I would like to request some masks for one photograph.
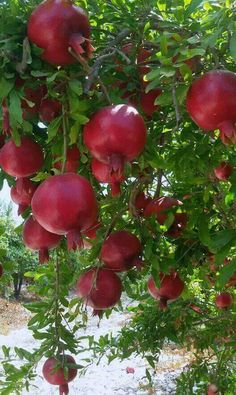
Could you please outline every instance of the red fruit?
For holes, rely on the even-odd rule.
[[[43,99],[39,108],[39,117],[43,123],[44,122],[48,123],[50,122],[58,116],[60,115],[62,107],[60,102],[57,100],[48,99]]]
[[[73,357],[68,355],[63,355],[65,356],[60,356],[59,362],[56,358],[52,357],[46,360],[43,366],[42,372],[44,377],[46,381],[53,385],[59,385],[59,395],[69,395],[69,390],[68,383],[76,377],[77,373],[77,369],[69,366],[65,373],[64,369],[64,365],[67,366],[67,365],[76,364],[76,362]]]
[[[3,267],[1,263],[0,265],[0,279],[2,277],[3,273]]]
[[[75,58],[68,51],[70,46],[79,55],[84,55],[85,57],[89,57],[93,49],[90,43],[90,29],[88,17],[83,9],[74,5],[71,0],[46,0],[39,5],[33,12],[30,17],[28,23],[28,36],[31,42],[44,49],[42,56],[43,59],[52,64],[59,65],[68,65],[75,62]]]
[[[185,213],[176,213],[174,216],[174,220],[172,224],[166,233],[167,235],[171,237],[176,238],[181,236],[183,231],[186,227],[187,223],[187,214]]]
[[[160,106],[159,105],[155,105],[155,101],[157,97],[161,95],[162,91],[162,90],[158,88],[159,89],[152,90],[147,93],[143,92],[141,93],[140,100],[141,107],[143,112],[148,116],[152,116],[154,112],[159,110]]]
[[[101,259],[105,264],[106,267],[117,272],[126,271],[130,269],[135,266],[139,267],[143,264],[139,256],[141,253],[142,247],[140,242],[138,238],[134,235],[129,232],[125,231],[116,231],[108,236],[104,242],[102,246],[101,253]]]
[[[148,61],[146,60],[151,57],[152,53],[153,52],[149,49],[147,49],[142,46],[141,46],[138,51],[137,58],[136,62],[137,62],[138,71],[141,77],[142,77],[146,74],[151,71],[151,69]]]
[[[155,299],[159,299],[160,301],[160,306],[162,309],[166,309],[168,300],[175,300],[182,294],[184,287],[184,283],[180,278],[177,272],[174,272],[168,275],[162,273],[161,272],[159,276],[161,281],[159,290],[156,286],[153,278],[151,277],[149,278],[148,283],[148,290],[151,295]]]
[[[48,250],[58,246],[60,244],[62,237],[56,234],[49,232],[45,229],[37,222],[33,216],[30,216],[25,223],[23,229],[23,240],[25,245],[29,248],[33,250],[39,250],[39,262],[42,263],[49,261],[49,255]]]
[[[79,165],[80,156],[80,152],[77,146],[75,144],[67,149],[67,153],[65,167],[65,172],[70,173],[68,172],[77,173]],[[62,168],[62,163],[63,162],[59,161],[55,163],[54,163],[53,167],[59,170],[63,169]]]
[[[87,230],[83,232],[83,235],[90,239],[95,239],[97,235],[96,234],[97,230],[99,229],[101,225],[100,222],[95,221],[97,222],[95,223]]]
[[[12,187],[10,192],[11,198],[13,202],[19,205],[18,211],[18,215],[22,214],[30,205],[34,193],[37,188],[37,185],[33,183],[27,178],[19,178],[16,182],[15,186]]]
[[[82,246],[81,231],[85,231],[91,227],[97,220],[97,201],[93,190],[89,182],[83,177],[79,175],[71,173],[66,173],[50,177],[41,184],[37,189],[32,200],[32,210],[33,214],[40,225],[50,232],[61,235],[66,234],[68,242],[68,249],[76,249],[76,246]]]
[[[80,276],[77,282],[77,287],[76,292],[78,296],[84,300],[86,304],[94,308],[95,312],[101,310],[107,309],[112,307],[119,302],[121,296],[122,290],[122,284],[120,279],[113,271],[103,268],[97,269],[93,268],[88,271]]]
[[[139,214],[139,215],[143,215],[143,213],[148,204],[152,201],[152,198],[146,195],[145,194],[144,192],[140,192],[136,197],[135,202],[134,204]]]
[[[123,104],[119,105],[114,105],[102,108],[96,112],[85,126],[84,131],[84,142],[94,157],[101,162],[109,165],[109,170],[110,174],[116,173],[118,176],[122,176],[125,161],[131,161],[137,157],[143,150],[146,142],[146,128],[142,117],[134,107]]]
[[[209,131],[217,129],[220,129],[220,136],[223,144],[236,143],[236,131],[235,127],[236,115],[236,74],[232,72],[224,70],[214,70],[205,74],[195,81],[193,83],[188,91],[186,105],[188,113],[196,124],[203,129]]]
[[[2,148],[4,146],[5,142],[5,137],[2,135],[0,135],[0,148]]]
[[[217,395],[219,394],[217,386],[213,384],[211,384],[208,386],[207,395]]]
[[[47,89],[46,85],[42,85],[34,89],[28,87],[24,88],[24,97],[26,98],[21,100],[21,107],[23,111],[22,116],[24,120],[27,120],[32,118],[38,115],[39,109],[44,96],[47,94]],[[28,104],[27,100],[34,104],[32,105],[34,106]]]
[[[118,196],[120,195],[121,191],[120,187],[120,183],[125,180],[124,176],[119,174],[115,173],[110,174],[109,167],[109,165],[103,163],[94,158],[91,163],[91,168],[93,176],[100,182],[103,183],[107,183],[109,184],[111,189],[111,193],[113,197]]]
[[[217,178],[222,181],[227,181],[230,176],[233,172],[233,167],[226,162],[221,162],[221,163],[218,167],[214,169],[214,173]]]
[[[10,175],[18,178],[31,176],[32,175],[40,170],[43,164],[43,153],[41,148],[36,142],[26,136],[21,139],[21,144],[18,148],[12,139],[7,142],[1,149],[0,154],[0,165],[5,172]]]
[[[231,306],[233,302],[233,298],[232,295],[226,292],[225,292],[218,295],[217,296],[215,302],[216,306],[220,309],[226,309]]]
[[[126,373],[129,374],[134,374],[135,373],[135,369],[131,367],[126,367]]]

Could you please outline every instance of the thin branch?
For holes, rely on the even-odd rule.
[[[61,173],[64,173],[65,169],[67,153],[67,131],[66,118],[66,114],[65,107],[63,104],[63,119],[62,117],[63,125],[63,159]]]
[[[55,270],[56,277],[55,290],[55,333],[56,341],[58,348],[58,354],[60,354],[60,347],[59,345],[60,341],[59,328],[60,324],[59,311],[59,296],[60,278],[60,273],[59,266],[58,253],[56,253]]]

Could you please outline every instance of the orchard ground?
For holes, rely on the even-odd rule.
[[[155,385],[152,389],[144,378],[146,368],[150,369],[145,360],[139,357],[132,358],[122,361],[114,360],[109,365],[105,357],[98,366],[95,362],[89,366],[85,375],[77,378],[70,384],[70,395],[75,395],[79,394],[88,395],[152,395],[168,395],[175,394],[175,380],[186,365],[190,364],[193,358],[192,354],[183,349],[178,349],[172,344],[166,346],[161,355],[159,360],[156,365],[156,374],[154,380]],[[9,347],[17,346],[31,351],[40,344],[33,338],[32,334],[27,328],[27,322],[30,316],[29,314],[20,303],[0,299],[0,314],[1,318],[0,325],[0,346],[5,345]],[[98,325],[98,317],[89,317],[88,325],[85,331],[78,331],[78,336],[89,335],[94,335],[96,338],[109,332],[116,334],[129,318],[128,314],[113,312],[109,319],[103,318]],[[29,392],[23,391],[22,395],[58,394],[58,387],[49,385],[42,377],[41,373],[43,361],[37,367],[38,376],[33,384],[38,387],[31,386]],[[134,368],[134,373],[126,373],[126,367]],[[17,358],[14,363],[17,367],[20,362]],[[3,358],[3,354],[0,351],[0,362]],[[81,363],[78,356],[76,359],[77,363]],[[89,353],[83,357],[90,357]]]

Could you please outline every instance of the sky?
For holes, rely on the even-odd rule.
[[[12,201],[10,197],[10,189],[5,180],[3,188],[0,192],[0,201],[7,205],[10,203],[11,203],[13,212],[13,218],[16,223],[16,224],[20,224],[22,222],[22,218],[17,215],[18,206],[14,203]]]

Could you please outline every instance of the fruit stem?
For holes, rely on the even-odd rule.
[[[67,154],[67,132],[66,115],[66,110],[64,105],[63,104],[62,111],[63,131],[63,160],[62,164],[61,173],[64,173],[66,164]]]

